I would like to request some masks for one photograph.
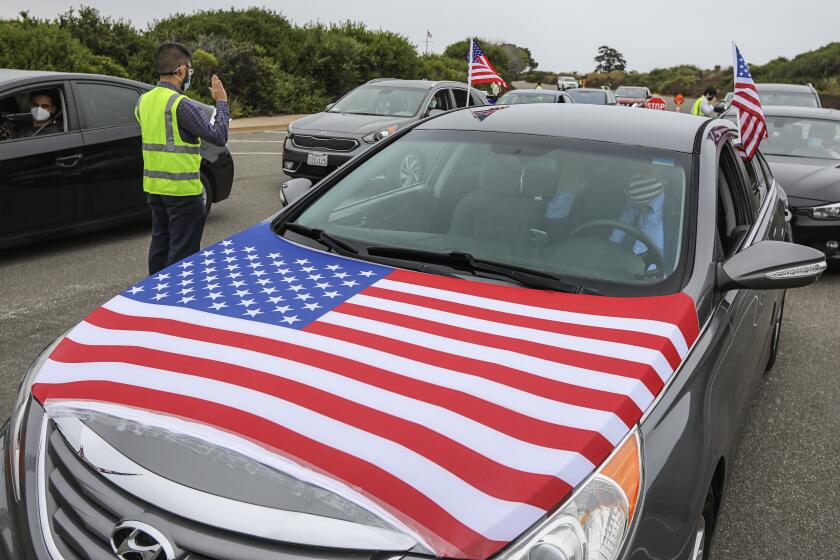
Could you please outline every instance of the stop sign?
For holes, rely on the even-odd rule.
[[[660,97],[651,97],[646,103],[645,107],[649,109],[666,110],[667,105],[665,100]]]

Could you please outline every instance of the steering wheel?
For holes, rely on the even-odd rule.
[[[575,228],[570,232],[569,237],[579,236],[581,232],[593,229],[610,227],[614,229],[619,229],[625,232],[625,235],[630,235],[632,238],[641,242],[646,246],[647,251],[639,255],[645,264],[645,272],[653,265],[657,275],[663,274],[664,270],[664,256],[662,252],[648,235],[635,226],[617,220],[601,219],[597,219],[586,222]]]

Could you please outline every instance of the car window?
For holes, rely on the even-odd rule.
[[[473,92],[471,94],[471,105],[474,106],[483,106],[484,102],[481,97],[477,93]]]
[[[75,88],[77,95],[77,105],[80,109],[84,117],[85,127],[89,129],[136,124],[134,110],[140,95],[139,91],[133,88],[99,83],[76,83]]]
[[[55,86],[32,88],[0,98],[0,141],[4,141],[62,133],[67,131],[66,106],[63,87]]]
[[[452,108],[448,89],[440,89],[435,93],[430,101],[427,109],[435,109],[447,111]]]
[[[461,108],[466,106],[467,94],[466,90],[460,89],[451,89],[454,96],[455,106],[457,108]]]
[[[498,104],[503,105],[525,104],[540,103],[553,103],[557,102],[557,96],[553,93],[524,93],[510,92],[501,97]]]
[[[358,114],[384,116],[412,116],[416,114],[426,96],[427,90],[418,88],[398,87],[393,87],[382,85],[364,85],[353,90],[339,100],[328,112],[335,113]]]
[[[766,118],[768,131],[768,137],[763,144],[762,151],[766,154],[809,158],[830,159],[835,160],[840,159],[840,120],[835,120],[789,117],[771,116]]]
[[[611,282],[617,286],[652,287],[672,275],[682,258],[687,184],[691,166],[691,155],[639,147],[552,137],[469,131],[414,130],[375,154],[337,182],[296,217],[298,222],[362,246],[388,246],[440,252],[463,251],[481,258],[596,282]],[[417,175],[408,171],[416,166]]]
[[[649,96],[647,91],[645,88],[639,87],[621,86],[615,92],[616,96],[621,97],[640,98],[644,97]]]
[[[764,173],[758,162],[758,157],[753,157],[750,161],[745,163],[745,169],[749,178],[750,186],[756,208],[760,207],[767,194],[768,187]]]
[[[774,177],[770,168],[764,157],[761,152],[757,152],[755,159],[759,164],[765,177],[768,188],[773,184]]]
[[[748,173],[730,141],[726,140],[722,146],[719,159],[718,178],[718,194],[717,227],[726,256],[733,254],[740,246],[755,219],[755,209],[753,197],[745,182]]]
[[[819,107],[817,99],[813,93],[785,93],[777,92],[759,91],[759,98],[763,105],[799,106],[800,107],[811,107],[815,108]]]
[[[606,92],[597,90],[588,90],[572,89],[567,92],[570,97],[577,103],[602,105],[606,103],[606,98],[608,94]]]

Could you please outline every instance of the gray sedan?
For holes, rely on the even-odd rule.
[[[315,185],[297,178],[283,186],[286,206],[273,216],[119,293],[46,349],[24,377],[11,421],[3,430],[0,553],[9,558],[48,560],[223,558],[227,560],[416,560],[432,557],[507,560],[705,559],[728,483],[739,428],[756,386],[778,352],[785,289],[814,283],[826,266],[822,252],[787,242],[782,193],[773,179],[754,190],[732,143],[736,128],[729,122],[656,111],[607,111],[593,106],[529,104],[457,110],[405,127]],[[409,154],[428,164],[409,185],[393,174]]]

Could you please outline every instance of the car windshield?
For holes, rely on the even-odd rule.
[[[425,89],[398,87],[390,87],[378,85],[370,85],[357,88],[340,99],[329,111],[336,113],[363,114],[382,116],[412,116],[416,114],[427,93]]]
[[[816,96],[811,93],[769,92],[759,90],[759,96],[763,105],[811,107],[815,108],[819,107]]]
[[[762,152],[767,155],[775,155],[809,157],[827,159],[840,159],[840,121],[771,116],[766,118],[769,137],[762,144]]]
[[[602,105],[606,103],[606,96],[604,92],[600,91],[587,91],[578,89],[568,91],[567,94],[577,103]]]
[[[473,257],[571,280],[580,289],[596,286],[595,291],[617,295],[633,293],[666,293],[663,280],[672,275],[681,259],[687,186],[691,162],[690,155],[640,147],[543,136],[470,131],[414,130],[381,150],[330,187],[298,214],[295,222],[358,249],[360,259],[373,247],[428,252],[440,254],[466,253]]]
[[[616,96],[621,97],[637,98],[646,97],[646,90],[641,87],[633,87],[621,86],[615,92]]]
[[[556,95],[547,93],[543,94],[537,93],[507,93],[500,98],[498,104],[502,105],[509,104],[544,103],[555,103],[557,100]]]

